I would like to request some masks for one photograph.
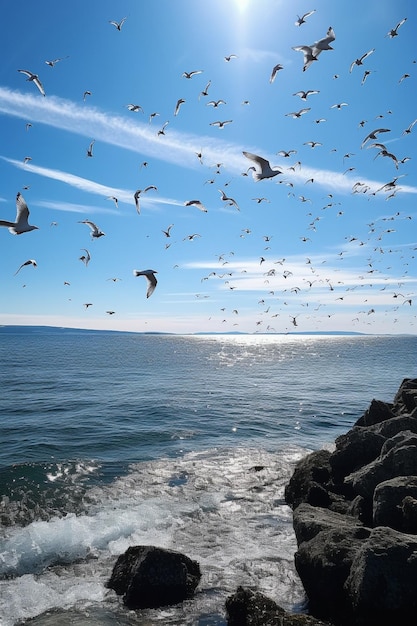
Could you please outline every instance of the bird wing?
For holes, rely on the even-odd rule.
[[[16,197],[16,206],[17,210],[16,215],[16,224],[18,225],[27,224],[29,216],[29,210],[27,205],[23,197],[19,191]]]
[[[257,163],[260,168],[263,169],[266,167],[269,168],[270,166],[270,162],[265,159],[264,158],[249,152],[243,151],[244,156],[256,163]]]
[[[46,95],[42,84],[38,77],[35,77],[33,80],[34,83],[37,87],[42,95],[44,96]]]

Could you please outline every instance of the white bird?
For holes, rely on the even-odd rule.
[[[194,70],[196,71],[187,72],[183,72],[182,77],[186,77],[184,78],[190,79],[195,75],[199,74],[203,72],[203,70]]]
[[[136,209],[138,214],[140,214],[140,204],[139,199],[141,194],[144,193],[148,192],[150,190],[156,190],[157,192],[157,187],[153,185],[149,185],[144,189],[143,190],[139,189],[134,193],[134,198]]]
[[[291,112],[284,115],[289,116],[290,116],[294,118],[300,118],[301,116],[302,115],[310,111],[312,109],[308,108],[303,108],[296,112]]]
[[[154,291],[157,284],[157,280],[155,276],[157,271],[149,269],[145,270],[133,270],[134,276],[140,276],[142,275],[146,277],[148,283],[148,287],[146,295],[147,299],[151,296]]]
[[[305,71],[309,68],[313,61],[316,61],[323,50],[334,50],[330,44],[335,40],[335,34],[333,28],[330,26],[325,37],[317,41],[311,45],[296,46],[291,49],[302,52],[304,56],[303,71]]]
[[[195,206],[200,210],[203,212],[208,212],[206,208],[200,200],[189,200],[184,203],[185,206]]]
[[[311,10],[300,17],[298,14],[297,16],[297,20],[295,23],[296,26],[300,26],[305,22],[308,17],[315,13],[316,10]]]
[[[19,69],[18,72],[25,74],[28,78],[27,77],[27,81],[33,82],[39,90],[42,95],[45,96],[45,92],[42,84],[37,74],[35,74],[27,70]]]
[[[58,58],[51,60],[46,60],[45,62],[48,66],[53,67],[54,67],[56,63],[69,57],[67,56],[65,57]]]
[[[89,157],[93,157],[93,147],[95,143],[95,140],[92,140],[86,152],[86,156]]]
[[[404,24],[407,19],[407,17],[403,19],[395,26],[396,27],[392,29],[385,35],[391,38],[393,38],[396,36],[398,36],[398,29]]]
[[[185,99],[181,98],[179,99],[178,99],[176,104],[174,112],[174,116],[177,116],[179,112],[180,108],[183,103],[185,103]]]
[[[390,132],[390,129],[383,128],[379,128],[372,131],[366,136],[362,142],[361,147],[362,148],[363,148],[366,142],[370,139],[377,140],[377,135],[381,133],[388,132]]]
[[[91,259],[91,257],[89,251],[86,249],[81,249],[86,253],[78,258],[86,265],[87,268],[89,262]]]
[[[115,205],[117,209],[119,208],[118,203],[118,198],[114,196],[110,196],[106,199],[114,201]]]
[[[414,126],[417,122],[417,118],[403,131],[402,135],[406,135],[411,134],[412,130]]]
[[[133,112],[143,112],[143,108],[140,105],[131,103],[125,106],[129,109],[127,110],[129,110]]]
[[[120,31],[123,25],[127,18],[128,17],[125,17],[119,22],[112,20],[108,22],[113,25],[114,25],[117,30]]]
[[[220,189],[218,190],[221,195],[221,198],[223,202],[230,206],[235,206],[238,211],[240,211],[238,204],[234,198],[230,197],[227,196],[223,190]]]
[[[356,59],[351,63],[349,71],[351,73],[355,65],[357,66],[362,65],[363,65],[363,61],[375,51],[375,47],[364,54],[360,57]]]
[[[283,69],[284,69],[282,65],[283,64],[278,64],[274,66],[271,73],[269,81],[271,83],[273,83],[278,72],[279,71]]]
[[[257,181],[268,178],[271,178],[282,173],[280,170],[271,168],[270,162],[262,157],[249,152],[243,151],[243,155],[255,163],[261,171],[253,171],[253,177],[255,181]]]
[[[215,108],[216,108],[221,104],[226,104],[226,101],[222,100],[224,99],[220,99],[216,101],[213,101],[215,100],[210,101],[205,105],[209,106],[213,106]]]
[[[17,271],[16,271],[14,275],[16,275],[23,267],[31,265],[36,268],[37,267],[37,263],[34,259],[30,259],[25,262],[21,264]]]
[[[0,226],[8,227],[10,233],[18,235],[34,230],[39,228],[36,226],[31,225],[28,223],[29,215],[29,210],[27,205],[23,197],[19,191],[16,197],[16,209],[17,209],[15,222],[12,222],[4,220],[0,220]]]
[[[88,225],[91,230],[91,237],[94,238],[98,238],[105,235],[105,233],[100,230],[95,223],[87,219],[80,221],[77,222],[79,223],[83,223],[87,225]]]
[[[305,91],[301,90],[299,91],[294,93],[293,96],[299,96],[302,100],[306,101],[309,95],[317,94],[321,92],[318,90],[309,90]]]
[[[226,125],[233,122],[233,120],[226,120],[222,121],[217,121],[210,123],[210,126],[218,126],[220,130],[221,129],[225,127],[225,125]]]

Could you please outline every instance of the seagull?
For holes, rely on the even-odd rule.
[[[175,224],[170,224],[167,228],[166,230],[162,230],[163,234],[168,238],[171,236],[170,233],[171,230],[174,225]]]
[[[80,259],[85,265],[87,267],[89,262],[91,259],[91,257],[89,251],[86,249],[81,249],[84,250],[85,254],[79,257],[79,261]]]
[[[356,66],[363,65],[363,61],[375,51],[375,47],[364,54],[360,57],[356,59],[351,63],[349,71],[351,73],[356,64]]]
[[[128,17],[125,17],[119,22],[112,20],[110,20],[109,23],[115,26],[115,28],[120,32],[123,25],[127,18]]]
[[[414,126],[417,122],[417,118],[403,131],[402,135],[406,135],[411,134],[412,130]]]
[[[220,189],[218,190],[221,195],[222,198],[221,198],[223,202],[227,203],[230,206],[235,206],[239,212],[240,210],[238,204],[233,198],[227,196],[223,190]]]
[[[184,78],[190,79],[195,75],[199,74],[203,72],[203,70],[194,70],[196,71],[187,72],[183,72],[182,77],[186,77]]]
[[[297,150],[290,150],[288,151],[282,150],[276,153],[279,155],[285,158],[289,158],[291,155],[292,154],[296,154],[297,152]]]
[[[210,123],[210,126],[218,126],[220,130],[221,129],[225,127],[224,126],[230,123],[232,123],[233,120],[227,120],[223,121],[217,121]]]
[[[200,200],[189,200],[184,203],[185,206],[195,206],[200,210],[203,212],[208,212],[206,208]]]
[[[100,230],[96,225],[96,224],[91,221],[87,219],[80,221],[77,222],[79,223],[83,223],[87,225],[88,225],[91,230],[91,237],[94,238],[98,238],[105,235],[105,233]]]
[[[312,90],[302,91],[302,90],[293,94],[293,96],[298,96],[303,100],[307,100],[308,96],[311,95],[320,93],[320,91],[318,90]]]
[[[33,82],[39,90],[42,95],[44,96],[46,95],[42,84],[37,74],[35,74],[27,70],[20,69],[17,71],[24,74],[28,77],[27,80]]]
[[[93,145],[94,147],[95,140],[92,140],[87,150],[86,155],[88,157],[93,157]]]
[[[14,275],[16,275],[23,267],[31,265],[36,268],[37,267],[37,263],[34,259],[30,259],[21,264],[17,271],[16,271]]]
[[[221,104],[226,104],[226,102],[224,100],[220,99],[216,101],[213,100],[208,102],[207,105],[208,106],[212,106],[215,108],[216,108]]]
[[[226,62],[230,62],[232,58],[237,58],[239,57],[235,54],[230,54],[232,55],[225,56],[224,59]]]
[[[185,99],[181,98],[177,100],[176,106],[174,112],[174,116],[177,116],[178,113],[182,104],[185,103]]]
[[[291,112],[284,115],[289,116],[290,116],[294,118],[300,118],[301,116],[302,115],[310,111],[312,109],[308,108],[305,108],[301,109],[297,112]]]
[[[278,64],[274,66],[271,73],[269,81],[271,84],[273,83],[278,72],[279,71],[284,69],[282,65],[283,64]]]
[[[400,21],[397,25],[386,34],[389,38],[394,38],[394,37],[398,36],[398,29],[404,24],[407,19],[407,17],[406,17]]]
[[[138,276],[142,275],[146,277],[148,283],[148,287],[146,295],[147,299],[151,296],[154,291],[157,284],[157,280],[155,276],[157,271],[149,269],[145,270],[133,270],[134,276]]]
[[[88,90],[86,90],[87,91],[84,91],[83,96],[83,100],[84,102],[87,96],[91,96],[92,94],[92,92]]]
[[[16,221],[12,222],[4,220],[0,220],[0,226],[8,227],[10,233],[18,235],[34,230],[39,228],[37,226],[33,226],[28,223],[29,214],[29,210],[27,205],[23,197],[19,191],[16,197]]]
[[[255,181],[257,181],[268,178],[271,178],[282,173],[281,171],[276,169],[272,169],[268,160],[264,159],[264,158],[249,152],[243,151],[243,155],[249,159],[257,164],[261,171],[253,171],[253,177]]]
[[[377,135],[380,133],[386,132],[390,132],[390,129],[383,128],[379,128],[372,131],[366,136],[362,142],[361,147],[362,148],[363,148],[366,142],[370,139],[377,140]]]
[[[296,46],[291,49],[303,52],[304,58],[303,71],[306,71],[313,61],[316,61],[323,50],[334,50],[330,44],[335,40],[335,34],[333,28],[330,26],[325,37],[317,41],[311,45]]]
[[[66,57],[58,58],[51,60],[46,60],[45,62],[48,66],[53,67],[54,67],[56,63],[69,57],[67,55]]]
[[[211,80],[209,80],[203,91],[199,93],[199,98],[200,100],[201,96],[208,96],[208,90],[211,84]]]
[[[136,209],[138,214],[140,214],[140,205],[139,200],[140,194],[145,193],[150,190],[152,189],[157,191],[157,187],[153,185],[151,185],[146,187],[146,188],[142,190],[138,189],[134,194],[134,197]]]
[[[316,10],[311,10],[300,17],[298,14],[297,16],[297,20],[295,23],[296,26],[300,26],[305,22],[308,17],[315,13]]]
[[[119,208],[118,203],[118,198],[114,196],[110,196],[106,199],[111,200],[113,200],[117,209]]]
[[[129,110],[133,112],[139,112],[139,111],[143,113],[143,109],[140,105],[131,103],[125,106],[129,109],[127,110]]]

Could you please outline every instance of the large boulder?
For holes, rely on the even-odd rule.
[[[394,624],[413,626],[417,621],[417,379],[404,379],[392,403],[372,400],[370,407],[348,432],[336,439],[334,451],[320,450],[310,454],[298,463],[285,491],[286,502],[293,508],[293,524],[298,547],[295,557],[295,564],[308,598],[309,613],[320,619],[327,619],[340,626],[386,626]]]
[[[126,606],[132,609],[153,608],[181,602],[192,595],[200,580],[201,576],[199,564],[181,553],[152,546],[131,546],[117,560],[107,585],[119,595],[123,595],[123,600]]]

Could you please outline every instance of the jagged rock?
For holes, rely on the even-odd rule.
[[[307,502],[314,505],[327,506],[331,502],[326,490],[322,487],[330,480],[331,468],[329,463],[330,451],[321,450],[313,452],[304,458],[298,463],[292,476],[285,489],[285,501],[294,509],[302,502]]]
[[[373,400],[369,408],[348,433],[337,438],[335,451],[331,454],[323,450],[310,454],[297,465],[285,492],[286,501],[293,509],[293,522],[298,548],[295,557],[295,564],[308,598],[309,613],[317,618],[330,620],[339,626],[391,626],[395,624],[414,626],[417,616],[417,379],[404,379],[392,404]]]
[[[271,599],[261,593],[245,588],[239,587],[236,593],[226,599],[227,622],[228,626],[327,626],[324,622],[313,617],[302,614],[292,614],[288,613]]]
[[[118,558],[107,586],[112,589],[119,595],[123,595],[123,600],[126,606],[133,609],[142,608],[152,608],[181,602],[192,595],[199,582],[201,575],[199,564],[181,553],[152,546],[132,546]]]
[[[373,526],[388,526],[399,531],[406,532],[410,532],[410,515],[409,513],[406,522],[403,509],[403,500],[408,497],[415,500],[417,497],[417,476],[405,476],[403,477],[397,477],[381,483],[375,488],[373,500]],[[411,510],[410,502],[407,500],[406,510]]]
[[[391,626],[395,624],[403,626],[412,626],[416,625],[417,603],[417,538],[412,535],[407,535],[386,527],[379,527],[372,530],[370,537],[362,543],[356,554],[355,563],[346,582],[346,590],[352,606],[355,619],[353,623],[357,626],[367,626],[372,623],[381,626]]]
[[[369,429],[356,426],[346,433],[340,436],[335,440],[336,450],[330,455],[329,462],[337,481],[343,480],[344,477],[358,469],[364,465],[369,463],[377,458],[386,439],[384,436]]]

